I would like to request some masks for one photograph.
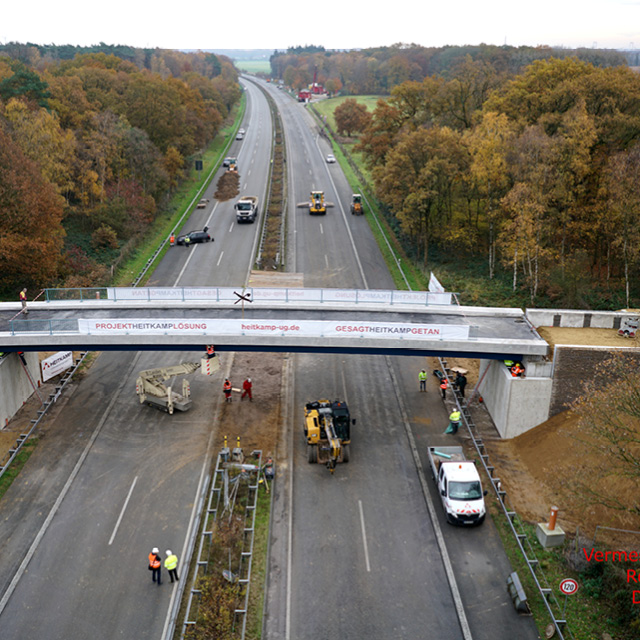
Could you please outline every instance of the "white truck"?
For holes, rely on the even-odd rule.
[[[237,222],[254,222],[258,214],[258,196],[243,196],[235,203],[234,207],[236,211]]]
[[[466,459],[461,446],[444,446],[436,447],[428,446],[428,456],[433,476],[449,523],[463,525],[479,525],[484,521],[486,513],[484,498],[488,492],[482,490],[482,486],[475,462]]]

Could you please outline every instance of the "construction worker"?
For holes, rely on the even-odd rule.
[[[184,242],[185,246],[189,247],[191,243],[191,240],[189,235],[186,235],[184,238]]]
[[[206,348],[207,355],[207,359],[210,359],[216,356],[215,355],[214,345],[207,345]]]
[[[465,388],[467,383],[467,379],[465,375],[457,371],[457,375],[455,380],[455,384],[458,388],[460,392],[461,397],[464,398],[465,396]]]
[[[227,402],[231,402],[232,400],[231,394],[232,392],[232,386],[229,380],[230,379],[225,379],[223,386],[223,392],[225,396],[225,401]]]
[[[28,314],[27,303],[27,288],[22,288],[24,289],[20,291],[19,298],[21,302],[22,306],[22,312],[26,315]]]
[[[510,370],[513,377],[521,377],[524,372],[524,369],[520,363],[518,362],[513,365]]]
[[[177,571],[178,558],[171,550],[167,550],[166,553],[167,557],[164,564],[166,570],[167,570],[172,584],[174,581],[174,576],[177,582],[179,578]]]
[[[419,374],[418,379],[419,377],[419,384],[420,392],[426,392],[426,387],[427,375],[426,370],[422,369]]]
[[[447,434],[453,434],[457,433],[457,431],[461,423],[461,412],[456,409],[450,414],[449,419],[449,424],[445,432]]]
[[[175,236],[173,232],[172,232],[169,239],[170,245],[171,247],[175,246]]]
[[[152,580],[159,585],[161,584],[161,572],[162,560],[159,554],[159,549],[156,547],[154,547],[148,557],[149,561],[149,568],[152,572]]]
[[[446,391],[449,385],[446,375],[444,375],[441,379],[440,383],[440,387],[442,395],[442,399],[446,399]]]
[[[242,394],[241,399],[242,400],[248,395],[250,401],[252,401],[252,385],[251,378],[247,377],[243,383],[243,390]]]

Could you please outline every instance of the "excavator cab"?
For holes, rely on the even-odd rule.
[[[352,215],[362,215],[364,212],[362,201],[362,194],[352,194],[352,201],[350,206],[350,210]]]

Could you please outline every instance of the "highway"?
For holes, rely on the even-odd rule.
[[[190,380],[193,394],[201,398],[188,413],[169,415],[139,404],[134,391],[137,371],[155,366],[199,359],[202,352],[115,352],[102,354],[69,398],[28,465],[2,501],[0,568],[0,623],[2,639],[46,638],[51,639],[164,638],[176,588],[167,584],[158,587],[151,582],[146,559],[152,547],[159,546],[162,557],[169,548],[184,559],[188,536],[197,525],[195,512],[209,465],[215,433],[215,411],[220,390],[219,379],[193,375]],[[243,286],[250,268],[259,225],[236,225],[232,202],[214,204],[215,179],[207,192],[213,206],[194,212],[183,231],[208,227],[216,242],[170,249],[152,278],[162,286],[220,284]],[[239,157],[242,191],[264,195],[272,136],[270,119],[265,97],[251,85],[247,87],[248,105],[244,128],[248,131],[243,143],[234,142],[230,151]]]
[[[288,414],[293,416],[289,447],[292,476],[288,485],[279,484],[274,519],[272,569],[284,579],[269,583],[266,629],[267,639],[340,638],[411,638],[422,637],[495,639],[538,638],[532,620],[518,617],[511,605],[504,584],[510,569],[490,518],[477,530],[452,531],[440,513],[432,522],[427,503],[437,501],[430,477],[424,478],[426,443],[441,444],[448,442],[443,433],[448,413],[434,384],[430,394],[417,394],[417,374],[425,359],[378,356],[324,356],[300,354],[294,357],[293,391]],[[283,117],[291,166],[292,203],[303,201],[307,191],[320,188],[336,206],[324,216],[311,216],[304,209],[290,210],[288,265],[290,270],[304,273],[305,286],[386,289],[394,286],[365,218],[347,214],[351,191],[338,165],[326,165],[325,158],[330,149],[305,107],[270,87]],[[322,465],[308,465],[302,429],[302,405],[321,397],[346,400],[357,423],[352,429],[351,462],[338,466],[333,477]],[[291,527],[286,538],[280,527]]]
[[[427,394],[417,394],[417,373],[424,365],[424,358],[299,354],[292,356],[284,402],[289,423],[285,425],[285,457],[278,462],[264,638],[294,640],[307,638],[376,639],[429,637],[492,639],[537,638],[531,619],[517,617],[504,587],[509,568],[490,517],[481,528],[455,530],[445,524],[437,502],[433,520],[428,506],[436,500],[430,477],[424,478],[426,444],[443,444],[447,411],[433,385]],[[191,377],[192,394],[202,399],[187,413],[170,416],[139,405],[133,392],[137,370],[198,358],[199,352],[104,352],[59,409],[54,428],[1,503],[0,622],[3,638],[165,638],[176,587],[154,585],[145,566],[152,546],[184,556],[214,444],[219,379]],[[305,108],[266,83],[279,107],[286,133],[288,177],[287,271],[303,273],[305,286],[390,289],[394,287],[366,218],[347,214],[351,191],[338,165],[327,165],[324,158],[330,150]],[[194,212],[184,231],[208,227],[215,242],[170,250],[152,277],[152,286],[242,286],[247,282],[259,225],[236,225],[231,202],[214,203],[215,179],[207,194],[211,206]],[[350,464],[339,465],[333,477],[322,465],[308,465],[301,427],[303,403],[321,397],[346,399],[355,419]],[[229,150],[240,159],[241,192],[264,197],[272,131],[265,99],[251,82],[245,82],[248,99],[245,139]],[[295,204],[306,200],[311,189],[323,189],[327,200],[337,204],[324,216],[313,216]]]

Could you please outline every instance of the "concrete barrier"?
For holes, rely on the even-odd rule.
[[[3,428],[34,391],[24,369],[17,353],[9,353],[0,359],[0,428]],[[41,379],[39,367],[39,356],[37,352],[25,352],[24,356],[31,375],[36,384]]]

